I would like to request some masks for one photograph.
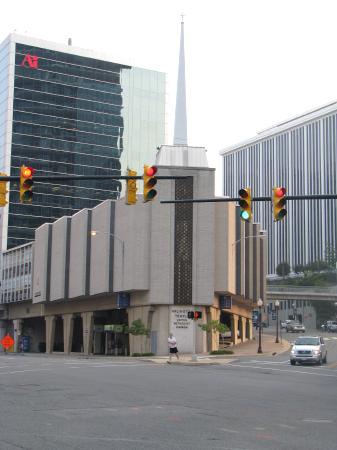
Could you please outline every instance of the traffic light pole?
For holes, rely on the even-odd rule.
[[[67,176],[63,175],[59,176],[58,175],[54,176],[46,176],[34,175],[34,181],[49,181],[51,182],[56,181],[73,180],[71,181],[82,180],[128,180],[133,179],[142,180],[144,176],[125,176],[103,175],[71,175]],[[184,179],[189,178],[186,176],[156,176],[155,178],[159,180]],[[20,176],[0,176],[0,181],[20,181]]]
[[[192,361],[197,361],[198,359],[198,357],[196,351],[196,334],[197,320],[195,319],[193,319],[193,348]]]
[[[198,203],[221,202],[240,202],[240,197],[224,197],[222,198],[193,199],[171,200],[162,200],[161,203]],[[333,199],[337,199],[337,194],[314,194],[312,195],[286,195],[285,198],[286,201],[293,200],[310,200]],[[253,202],[268,201],[272,201],[272,197],[256,197],[251,199]]]

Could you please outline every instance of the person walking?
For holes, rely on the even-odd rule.
[[[168,338],[169,356],[169,360],[168,362],[170,363],[172,358],[172,354],[176,354],[175,355],[179,361],[178,349],[177,348],[177,343],[176,338],[172,335],[174,334],[170,333]]]

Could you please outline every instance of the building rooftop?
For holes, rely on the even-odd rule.
[[[287,120],[281,122],[269,128],[265,129],[261,131],[254,137],[228,147],[227,147],[219,152],[221,155],[226,154],[246,146],[253,145],[258,142],[280,133],[284,132],[308,122],[315,120],[320,117],[331,114],[337,110],[337,101],[334,101],[327,104],[317,108],[311,110],[307,112],[296,116]]]

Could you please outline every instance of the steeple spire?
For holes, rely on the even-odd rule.
[[[176,100],[175,119],[174,136],[173,143],[174,145],[187,146],[187,125],[186,102],[186,96],[185,73],[185,66],[184,43],[184,16],[182,13],[181,28],[180,49],[177,88]]]

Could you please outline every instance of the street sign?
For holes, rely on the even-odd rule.
[[[220,295],[219,300],[220,305],[220,309],[231,309],[232,307],[232,296]]]
[[[0,342],[3,347],[7,350],[14,345],[14,341],[12,337],[8,335],[6,335]]]
[[[272,312],[272,320],[276,320],[276,313]]]

